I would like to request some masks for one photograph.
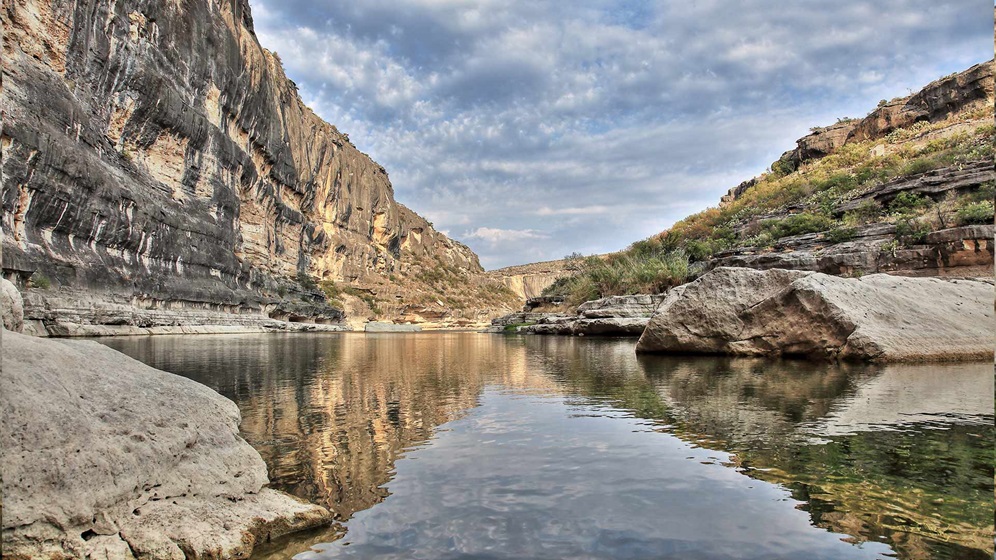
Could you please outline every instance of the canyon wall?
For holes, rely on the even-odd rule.
[[[557,260],[512,266],[487,272],[487,276],[500,281],[523,302],[529,299],[536,298],[542,295],[543,290],[550,286],[558,279],[569,274],[567,260]]]
[[[341,306],[316,291],[316,281],[404,287],[404,294],[436,292],[422,277],[441,266],[466,277],[483,271],[472,250],[434,230],[426,220],[395,201],[387,172],[304,105],[293,82],[286,77],[278,57],[259,46],[247,0],[191,0],[183,2],[88,0],[13,0],[4,4],[3,83],[3,243],[5,275],[28,289],[29,313],[43,319],[48,300],[87,301],[76,306],[95,323],[106,299],[139,309],[178,310],[189,308],[227,314],[259,314],[304,321],[335,322],[342,319]]]

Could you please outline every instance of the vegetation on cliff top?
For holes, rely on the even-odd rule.
[[[605,296],[639,293],[660,293],[695,276],[715,254],[746,247],[759,252],[775,251],[781,239],[818,232],[827,245],[850,241],[859,226],[874,223],[890,223],[896,225],[895,247],[921,243],[929,232],[954,226],[993,223],[994,183],[990,182],[973,192],[936,199],[903,192],[886,206],[870,201],[842,214],[840,206],[892,181],[918,176],[940,168],[953,168],[993,158],[993,145],[996,128],[992,123],[978,124],[982,119],[991,119],[991,106],[960,113],[941,123],[919,122],[878,139],[844,144],[827,157],[803,163],[798,170],[787,169],[779,160],[737,199],[684,218],[664,233],[636,243],[621,252],[604,257],[572,256],[574,275],[563,278],[545,290],[544,295],[564,295],[570,305]]]

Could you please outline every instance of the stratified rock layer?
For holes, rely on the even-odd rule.
[[[664,295],[629,295],[627,296],[612,296],[583,303],[576,310],[576,314],[523,312],[506,315],[493,320],[488,332],[554,335],[583,335],[637,337],[641,335],[655,311],[663,303]]]
[[[201,384],[149,367],[95,342],[44,340],[4,330],[0,384],[0,441],[2,445],[3,503],[2,537],[4,558],[246,558],[256,544],[278,535],[331,522],[329,511],[265,487],[267,476],[265,462],[238,434],[239,412],[235,404]]]
[[[750,355],[793,355],[881,361],[914,361],[992,359],[995,327],[993,311],[994,284],[980,281],[901,277],[879,274],[856,278],[841,278],[818,273],[772,269],[723,268],[715,269],[695,281],[671,291],[639,340],[637,351]]]
[[[417,274],[443,267],[467,273],[481,272],[477,257],[468,248],[435,231],[427,221],[395,201],[387,173],[302,103],[294,83],[285,76],[278,58],[258,45],[247,0],[195,0],[180,2],[89,0],[13,0],[5,10],[3,53],[3,233],[4,268],[8,275],[43,277],[52,290],[71,288],[99,296],[135,298],[137,307],[199,308],[210,304],[238,314],[257,313],[325,322],[342,320],[342,314],[296,282],[301,276],[345,282],[392,283],[407,287],[424,284]],[[305,310],[292,303],[304,298]]]

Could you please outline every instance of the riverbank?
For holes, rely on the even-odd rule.
[[[851,279],[809,271],[719,267],[691,282],[657,295],[613,296],[543,313],[525,311],[495,319],[488,333],[586,336],[591,335],[640,337],[636,351],[679,354],[717,354],[779,357],[783,356],[889,362],[993,360],[993,332],[996,328],[992,306],[994,285],[992,279],[926,278],[876,274]]]

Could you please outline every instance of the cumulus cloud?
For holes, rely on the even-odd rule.
[[[714,204],[725,190],[761,171],[810,127],[865,113],[880,99],[906,94],[937,77],[991,58],[992,13],[985,4],[966,0],[856,0],[832,3],[787,3],[773,0],[670,2],[634,0],[579,0],[567,5],[519,0],[368,0],[350,3],[310,0],[251,0],[257,32],[263,45],[278,52],[307,103],[389,170],[399,199],[473,247],[488,267],[557,258],[572,252],[607,252],[662,230],[684,215]]]

